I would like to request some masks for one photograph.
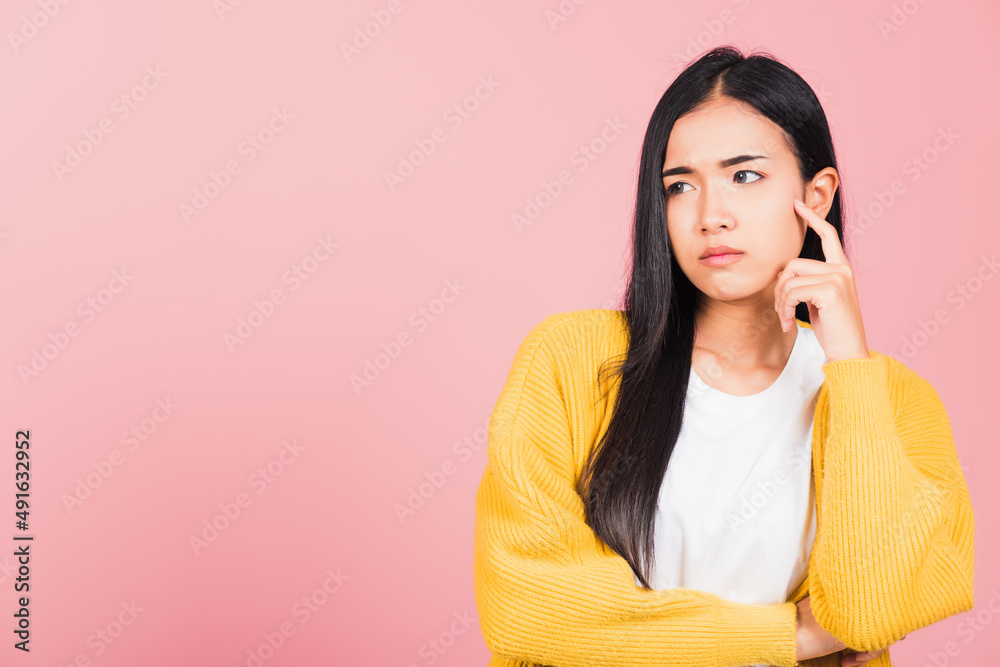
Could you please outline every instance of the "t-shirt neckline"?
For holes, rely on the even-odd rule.
[[[759,401],[767,398],[778,391],[787,381],[792,372],[793,362],[797,361],[797,356],[803,346],[802,340],[805,336],[801,331],[804,327],[796,321],[796,336],[792,349],[781,373],[767,388],[753,394],[745,395],[735,395],[724,392],[709,385],[698,375],[692,366],[690,373],[690,381],[699,387],[702,391],[710,393],[720,400],[727,400],[737,402]]]

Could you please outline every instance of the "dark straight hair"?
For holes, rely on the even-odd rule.
[[[692,360],[697,290],[682,272],[671,251],[666,224],[665,190],[661,176],[669,137],[676,120],[717,94],[747,103],[783,129],[804,182],[808,182],[820,169],[837,166],[828,122],[816,94],[798,74],[766,52],[745,56],[733,46],[720,46],[709,51],[685,68],[665,91],[653,111],[642,143],[632,235],[632,267],[622,306],[630,343],[624,358],[610,359],[598,374],[620,377],[619,391],[607,431],[590,456],[578,482],[578,491],[584,500],[588,524],[605,543],[627,560],[643,587],[649,589],[653,556],[655,518],[660,488],[681,427]],[[799,257],[825,261],[819,236],[809,227]],[[843,205],[839,186],[826,219],[834,226],[843,244]],[[800,302],[794,315],[809,323],[808,307]]]

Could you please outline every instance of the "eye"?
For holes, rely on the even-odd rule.
[[[734,174],[734,178],[737,182],[741,184],[745,184],[749,182],[756,182],[754,181],[759,180],[764,177],[757,172],[749,170],[739,170]],[[758,177],[750,181],[740,181],[738,178],[740,174],[754,174]]]
[[[675,194],[682,194],[673,188],[677,186],[682,185],[690,185],[682,181],[679,181],[672,184],[666,188],[666,192],[667,196]]]

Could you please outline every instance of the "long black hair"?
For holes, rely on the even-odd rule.
[[[660,487],[681,427],[692,360],[695,322],[694,315],[698,292],[679,267],[671,251],[666,223],[665,189],[661,177],[668,138],[677,119],[717,93],[747,103],[782,128],[795,155],[803,181],[808,182],[820,169],[837,166],[828,122],[819,100],[804,79],[765,51],[746,56],[730,45],[710,50],[684,69],[662,95],[652,114],[642,143],[632,235],[632,268],[622,307],[630,344],[623,358],[609,359],[598,375],[620,376],[619,391],[608,428],[589,458],[577,486],[584,501],[588,523],[603,541],[628,561],[641,585],[648,590],[653,557],[655,517]],[[809,226],[799,257],[825,261],[819,236]],[[839,186],[826,219],[834,226],[843,245],[843,203]],[[809,323],[808,307],[803,302],[796,306],[795,317]]]

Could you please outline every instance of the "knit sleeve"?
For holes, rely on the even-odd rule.
[[[475,499],[474,587],[482,634],[489,650],[508,661],[567,667],[597,665],[720,667],[763,663],[780,667],[795,666],[795,604],[761,605],[736,603],[696,589],[646,590],[635,584],[629,563],[598,538],[585,520],[583,501],[575,489],[571,449],[572,429],[566,405],[568,388],[563,384],[550,334],[561,325],[558,316],[551,316],[531,330],[519,350],[490,420],[486,467]]]
[[[829,426],[823,445],[821,509],[814,559],[809,578],[812,611],[819,624],[856,651],[880,649],[900,639],[904,634],[973,608],[974,519],[970,498],[954,445],[949,420],[939,396],[924,378],[884,355],[875,354],[869,359],[846,359],[826,363],[823,368],[829,388]],[[889,391],[898,382],[896,394]]]

